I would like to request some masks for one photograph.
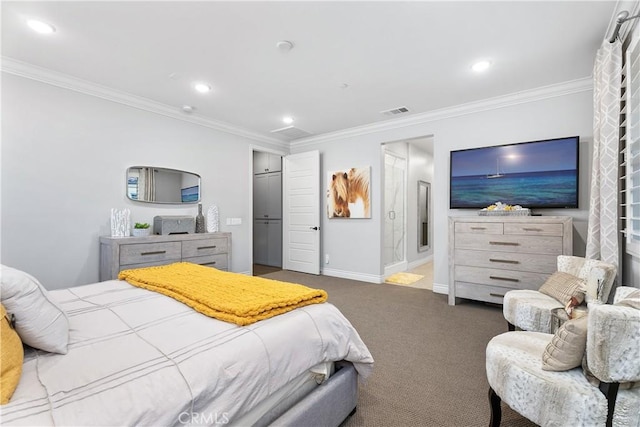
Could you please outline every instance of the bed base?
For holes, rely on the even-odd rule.
[[[336,371],[326,382],[317,387],[310,393],[290,408],[269,425],[276,427],[283,427],[287,426],[296,427],[338,427],[347,418],[355,413],[358,395],[357,372],[350,362],[336,362]]]

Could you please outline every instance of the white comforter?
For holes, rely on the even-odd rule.
[[[374,360],[354,328],[334,306],[327,303],[308,306],[244,327],[209,318],[166,296],[134,287],[122,281],[109,281],[50,292],[68,314],[70,325],[69,353],[64,355],[31,350],[27,351],[20,383],[10,403],[1,407],[0,416],[3,425],[174,425],[197,424],[203,421],[225,424],[249,411],[272,392],[322,362],[344,360],[353,362],[360,375],[366,378]]]

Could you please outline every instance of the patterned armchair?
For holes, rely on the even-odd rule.
[[[522,330],[551,333],[551,314],[554,309],[562,308],[563,304],[551,297],[536,290],[512,290],[505,293],[503,304],[503,314],[508,323],[509,330],[513,331],[516,327]],[[589,287],[594,289],[587,289],[586,302],[590,303],[594,299],[602,303],[606,303],[617,274],[617,268],[613,265],[602,261],[573,256],[561,255],[557,257],[557,270],[584,279]]]
[[[577,348],[577,365],[572,368],[561,367],[554,370],[544,367],[551,345],[557,353],[559,339],[568,341],[562,335],[568,331],[568,327],[554,335],[527,331],[512,331],[496,336],[488,343],[486,351],[486,367],[491,407],[491,427],[499,426],[501,415],[501,400],[528,419],[541,426],[640,426],[640,289],[621,287],[616,292],[615,305],[590,302],[588,315],[584,322],[582,347],[565,346],[573,351]],[[629,290],[635,293],[628,297]]]

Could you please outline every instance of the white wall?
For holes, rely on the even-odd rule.
[[[31,80],[4,73],[2,82],[1,260],[3,264],[27,271],[39,279],[49,289],[98,282],[99,250],[98,236],[110,234],[109,218],[111,208],[130,208],[133,222],[152,222],[155,215],[197,215],[197,205],[162,205],[139,203],[128,200],[125,194],[125,175],[127,167],[134,165],[151,165],[195,172],[202,176],[202,201],[204,209],[215,203],[220,209],[221,231],[232,231],[232,271],[249,272],[251,268],[251,174],[252,148],[258,146],[252,140]],[[226,217],[241,217],[243,222],[241,226],[225,226]]]
[[[447,220],[449,215],[476,215],[475,211],[448,210],[449,150],[577,135],[581,137],[580,152],[580,209],[541,211],[544,215],[568,215],[574,218],[574,255],[585,255],[592,140],[592,91],[584,89],[530,97],[534,100],[513,101],[503,107],[492,109],[484,107],[481,111],[374,132],[344,132],[351,136],[329,135],[323,138],[311,138],[292,145],[291,152],[300,152],[316,149],[321,152],[323,177],[328,170],[351,164],[364,164],[368,161],[372,166],[372,219],[364,221],[324,221],[322,231],[323,251],[331,254],[331,268],[325,269],[325,274],[347,277],[357,277],[363,280],[379,278],[383,268],[379,249],[382,243],[381,208],[381,155],[380,144],[430,135],[434,137],[434,174],[432,188],[433,213],[434,283],[436,290],[446,290],[448,283],[448,263]]]
[[[203,206],[217,204],[220,208],[222,231],[233,231],[233,271],[248,272],[251,268],[251,168],[252,150],[262,145],[249,139],[15,76],[3,74],[2,108],[1,257],[3,263],[33,273],[50,289],[98,281],[99,235],[109,235],[109,212],[112,207],[129,207],[132,212],[132,221],[151,222],[154,215],[196,215],[196,207],[139,204],[125,197],[125,171],[128,166],[141,164],[188,170],[202,175]],[[326,199],[322,198],[322,254],[330,253],[330,263],[322,266],[325,274],[378,282],[383,274],[381,182],[383,166],[380,144],[433,135],[434,146],[432,191],[435,288],[441,290],[447,286],[447,216],[452,215],[475,215],[474,211],[452,211],[448,209],[448,170],[450,150],[573,135],[581,136],[580,210],[543,211],[547,214],[563,214],[574,216],[574,254],[584,255],[592,135],[592,91],[583,89],[536,97],[531,101],[510,101],[507,106],[439,119],[374,131],[343,132],[352,136],[329,135],[292,144],[291,152],[300,152],[317,149],[321,152],[321,195],[327,194],[327,171],[358,165],[371,165],[371,219],[335,221],[326,218]],[[242,226],[225,226],[226,217],[241,217]]]

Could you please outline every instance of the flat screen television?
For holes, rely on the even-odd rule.
[[[182,188],[181,191],[181,201],[184,202],[195,202],[199,200],[199,186],[191,186],[193,187]]]
[[[450,209],[469,208],[478,209],[489,206],[497,202],[529,208],[578,208],[579,162],[579,136],[568,137],[470,149],[450,151]]]

